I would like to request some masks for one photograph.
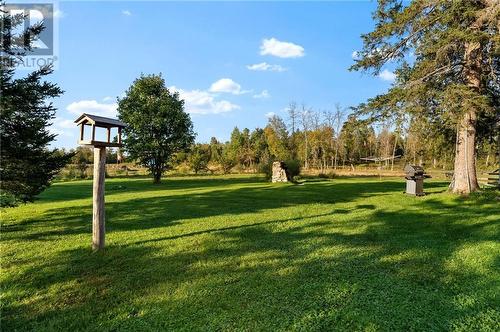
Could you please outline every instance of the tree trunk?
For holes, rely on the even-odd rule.
[[[337,145],[335,149],[334,162],[334,168],[336,171],[338,164],[338,148]]]
[[[306,129],[304,129],[305,143],[305,157],[304,155],[305,161],[305,169],[307,169],[309,168],[308,163],[308,145],[307,134]]]
[[[463,116],[457,129],[456,150],[454,169],[454,176],[449,188],[455,193],[464,194],[468,194],[477,190],[479,187],[476,174],[475,159],[476,119],[476,115],[474,111],[470,111]]]
[[[121,150],[119,147],[117,150],[117,164],[121,164],[123,159],[121,152]]]
[[[153,175],[153,183],[155,184],[159,184],[161,181],[161,177],[162,173],[161,170],[157,169],[155,169]]]
[[[395,140],[393,149],[392,153],[391,170],[392,172],[394,169],[394,165],[396,149],[398,141],[398,136],[399,135],[395,136]]]
[[[477,115],[475,109],[468,109],[462,116],[457,126],[456,150],[453,181],[450,185],[451,190],[455,193],[464,194],[468,194],[479,189],[476,172],[475,164],[476,160],[475,156],[476,152],[475,150],[476,130]],[[465,70],[467,85],[477,91],[481,91],[481,46],[479,42],[470,42],[465,44]]]

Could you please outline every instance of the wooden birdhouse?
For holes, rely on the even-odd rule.
[[[99,146],[110,147],[122,147],[121,138],[122,129],[127,125],[121,121],[116,119],[98,116],[84,113],[74,121],[75,123],[80,126],[80,135],[79,139],[78,144],[83,145]],[[105,141],[96,139],[96,128],[105,128],[107,132],[107,138]],[[113,128],[117,128],[118,142],[111,142],[111,132]],[[91,128],[90,138],[86,139],[85,134],[85,127],[87,126]]]
[[[84,113],[79,118],[75,120],[75,123],[80,126],[80,135],[78,143],[82,145],[89,145],[94,147],[94,152],[93,191],[93,214],[92,223],[93,227],[92,246],[93,250],[100,250],[104,248],[105,242],[105,189],[106,159],[106,147],[114,147],[118,148],[122,147],[121,137],[121,133],[126,124],[116,119],[108,118]],[[106,140],[101,140],[97,139],[96,128],[106,128]],[[111,141],[111,130],[116,127],[118,138],[116,143]],[[91,129],[90,138],[85,139],[85,128],[88,125]]]

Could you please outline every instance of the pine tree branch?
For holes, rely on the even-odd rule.
[[[429,27],[440,19],[440,18],[441,17],[437,16],[427,24],[414,31],[404,38],[396,45],[386,54],[381,59],[384,63],[392,58],[398,50],[407,45],[408,42],[416,35],[424,30]],[[434,6],[427,15],[431,14],[437,6]]]
[[[435,75],[444,73],[449,71],[458,66],[463,66],[465,62],[461,62],[459,63],[454,64],[450,64],[443,66],[442,66],[436,69],[422,77],[416,80],[412,81],[405,85],[405,87],[411,87],[419,83],[423,82],[429,78]]]

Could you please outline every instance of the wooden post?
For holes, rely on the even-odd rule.
[[[84,124],[81,124],[80,127],[80,140],[83,141],[84,139]]]
[[[104,248],[105,244],[105,201],[104,197],[105,191],[105,177],[106,155],[106,147],[102,146],[94,146],[94,165],[93,188],[93,233],[92,246],[93,250],[99,250]]]
[[[121,137],[122,131],[120,126],[118,129],[118,143],[121,144],[122,142],[121,138],[123,137]]]
[[[95,125],[92,125],[92,132],[91,141],[94,141],[95,139]]]
[[[107,131],[107,142],[109,143],[111,142],[110,140],[111,134],[111,130],[108,126]]]

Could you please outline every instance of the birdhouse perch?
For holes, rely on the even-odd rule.
[[[93,227],[92,248],[95,250],[103,249],[105,244],[105,187],[106,155],[106,147],[114,147],[119,148],[122,146],[121,137],[122,128],[126,127],[126,124],[116,119],[108,118],[84,113],[79,118],[75,120],[75,123],[80,126],[80,136],[78,142],[81,145],[88,145],[94,147],[94,160],[93,183],[93,218],[92,223]],[[107,129],[107,141],[102,141],[96,140],[96,127]],[[111,142],[111,128],[118,128],[118,142]],[[90,140],[85,140],[85,126],[91,126],[91,136]]]
[[[79,139],[78,144],[83,145],[99,146],[110,147],[122,147],[121,136],[122,128],[126,127],[126,124],[119,120],[83,113],[79,118],[75,120],[75,123],[80,126],[80,135]],[[107,131],[107,141],[102,141],[96,140],[96,128],[105,128]],[[118,142],[111,142],[111,128],[118,128]],[[91,136],[90,140],[85,140],[85,126],[91,127]]]

